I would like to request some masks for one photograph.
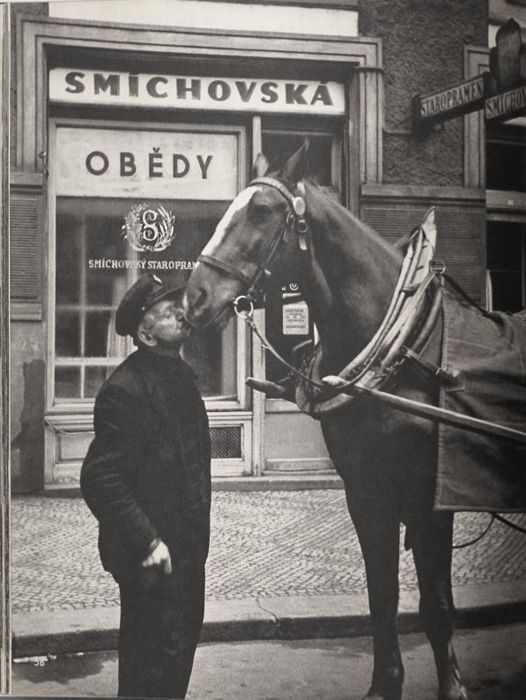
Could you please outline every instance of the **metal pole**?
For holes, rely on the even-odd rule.
[[[492,434],[526,444],[526,433],[506,426],[458,413],[450,410],[401,397],[377,390],[358,387],[348,388],[344,387],[340,390],[348,395],[363,394],[387,404],[394,408],[417,416],[432,419],[459,428],[469,429],[476,432]]]

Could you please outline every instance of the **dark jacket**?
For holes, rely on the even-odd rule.
[[[81,470],[81,488],[84,499],[99,522],[99,548],[103,566],[118,579],[136,571],[147,554],[153,540],[158,536],[168,545],[173,561],[190,558],[204,563],[208,552],[210,499],[210,445],[207,415],[196,385],[194,371],[180,358],[170,358],[141,349],[128,357],[113,373],[102,387],[96,399],[94,417],[95,437],[90,446]]]

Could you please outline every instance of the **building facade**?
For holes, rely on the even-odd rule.
[[[151,270],[167,281],[184,282],[232,197],[249,182],[252,160],[262,151],[271,160],[293,152],[308,135],[311,143],[313,175],[330,194],[391,241],[410,231],[433,203],[438,213],[438,255],[470,294],[485,301],[488,287],[487,257],[502,221],[510,223],[509,205],[488,200],[491,222],[486,245],[486,160],[484,119],[480,110],[422,132],[412,125],[413,97],[477,76],[488,67],[488,8],[481,0],[417,2],[406,0],[272,0],[247,2],[114,0],[109,2],[23,4],[12,9],[11,259],[11,392],[12,482],[15,493],[77,484],[80,464],[92,437],[93,400],[103,380],[133,347],[114,334],[114,312],[121,295],[142,271]],[[332,469],[317,423],[286,402],[251,392],[245,385],[246,376],[278,379],[283,372],[265,355],[259,342],[233,320],[222,334],[206,331],[195,336],[184,352],[198,371],[211,422],[214,477],[327,475]],[[270,339],[284,354],[316,334],[295,279],[273,279],[258,320]],[[493,287],[499,287],[500,273],[494,262]],[[282,303],[295,294],[295,304]],[[513,217],[524,215],[516,205]]]

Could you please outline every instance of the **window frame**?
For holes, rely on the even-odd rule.
[[[237,158],[238,166],[237,187],[238,191],[244,187],[247,181],[247,134],[245,125],[192,124],[186,121],[178,123],[173,127],[166,123],[146,120],[136,121],[110,120],[106,119],[94,120],[54,117],[49,119],[49,151],[50,163],[47,193],[48,207],[47,218],[48,234],[47,238],[48,244],[45,266],[47,273],[46,295],[47,311],[46,351],[47,361],[46,392],[46,413],[51,416],[65,413],[92,414],[95,398],[56,398],[55,393],[55,379],[56,357],[55,350],[56,308],[56,267],[55,263],[57,247],[56,216],[56,203],[57,197],[55,171],[55,160],[57,156],[57,133],[60,128],[71,127],[80,129],[99,128],[121,129],[126,131],[141,130],[182,131],[235,134],[237,141]],[[245,325],[238,322],[237,329],[236,351],[238,359],[236,368],[237,400],[205,400],[206,411],[241,411],[249,409],[248,402],[249,397],[245,384],[245,379],[248,374],[250,354],[248,333]],[[61,361],[58,366],[86,367],[93,366],[118,366],[125,358],[72,358],[71,361]],[[133,340],[128,337],[125,342],[127,355],[134,350]],[[137,277],[138,271],[132,270],[127,272],[130,285]]]

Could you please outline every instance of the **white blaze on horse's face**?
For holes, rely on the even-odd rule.
[[[201,253],[201,255],[213,256],[218,247],[223,243],[226,234],[229,229],[236,214],[248,205],[255,193],[261,190],[261,187],[255,186],[249,186],[238,194],[232,202],[217,226],[213,235]]]
[[[287,211],[287,200],[273,188],[257,185],[249,185],[233,201],[217,226],[212,237],[201,253],[204,260],[197,264],[188,281],[185,298],[185,312],[190,323],[195,326],[203,326],[213,322],[221,326],[233,311],[233,301],[248,290],[258,274],[262,265],[267,265],[276,237],[283,228]]]
[[[195,326],[203,326],[213,321],[220,327],[224,326],[233,311],[232,301],[242,292],[242,285],[239,280],[199,261],[191,274],[187,285],[184,303],[185,312],[190,323]],[[238,194],[231,204],[218,224],[214,233],[200,254],[212,258],[223,257],[236,266],[240,264],[240,260],[235,260],[231,250],[225,254],[224,249],[228,249],[228,234],[239,230],[239,223],[243,230],[246,219],[244,215],[255,194],[262,189],[257,186],[249,186]]]

